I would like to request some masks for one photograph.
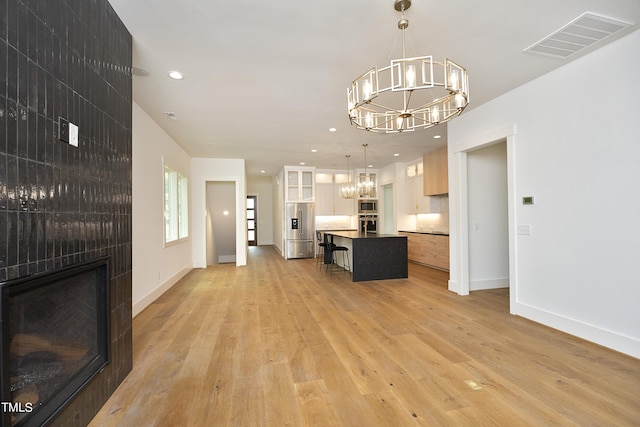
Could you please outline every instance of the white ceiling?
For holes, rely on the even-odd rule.
[[[245,158],[248,175],[274,174],[285,165],[305,164],[319,168],[346,168],[345,154],[351,154],[351,167],[362,167],[364,163],[362,143],[368,143],[367,162],[379,168],[397,161],[410,161],[446,142],[446,124],[427,130],[391,135],[373,134],[350,126],[346,110],[346,89],[353,79],[374,65],[386,66],[390,59],[401,57],[400,31],[396,28],[400,14],[394,10],[393,0],[324,0],[320,1],[246,0],[223,1],[201,0],[108,0],[134,37],[133,65],[149,72],[147,76],[134,75],[133,98],[159,125],[193,157]],[[407,56],[432,55],[438,60],[448,58],[467,68],[470,76],[471,103],[467,111],[562,65],[569,61],[521,52],[527,47],[560,28],[586,11],[635,24],[622,34],[638,29],[640,21],[640,0],[547,0],[527,1],[501,0],[464,0],[452,1],[414,0],[407,14],[410,24],[407,30]],[[179,70],[187,77],[177,82],[166,76],[169,70]],[[168,119],[164,112],[175,112],[177,120]],[[444,135],[440,140],[432,138],[437,134]]]

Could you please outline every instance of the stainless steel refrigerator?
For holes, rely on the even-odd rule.
[[[314,203],[297,203],[291,202],[286,204],[285,212],[286,244],[286,259],[299,258],[307,258],[314,257],[315,248],[314,243],[314,230],[315,226]]]

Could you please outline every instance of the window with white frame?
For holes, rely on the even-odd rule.
[[[182,175],[165,164],[164,167],[164,216],[165,220],[164,235],[165,244],[181,240],[188,237],[188,182],[187,178]]]

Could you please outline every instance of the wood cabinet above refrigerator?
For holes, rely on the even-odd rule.
[[[441,148],[424,154],[423,159],[423,183],[424,195],[427,196],[441,195],[448,194],[448,163],[447,146]]]

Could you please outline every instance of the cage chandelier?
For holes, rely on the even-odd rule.
[[[364,176],[361,176],[357,183],[358,188],[358,192],[360,196],[365,197],[369,197],[373,195],[375,191],[374,184],[369,173],[367,171],[368,166],[367,161],[367,150],[368,144],[364,143],[366,144],[362,144],[364,148]]]
[[[411,131],[421,128],[425,129],[448,121],[461,114],[469,102],[469,89],[467,72],[465,68],[445,58],[443,62],[434,61],[432,56],[406,57],[405,44],[405,31],[409,23],[406,17],[406,11],[411,5],[411,0],[394,0],[394,9],[402,13],[402,17],[398,22],[398,27],[402,33],[402,59],[391,59],[390,65],[382,68],[374,67],[355,79],[347,90],[348,104],[348,112],[351,124],[361,129],[377,133],[393,133]]]
[[[351,175],[349,165],[349,161],[350,155],[346,155],[347,161],[347,174],[346,181],[341,184],[339,188],[339,197],[345,199],[351,199],[355,198],[356,194],[356,187],[353,183],[351,179]]]

